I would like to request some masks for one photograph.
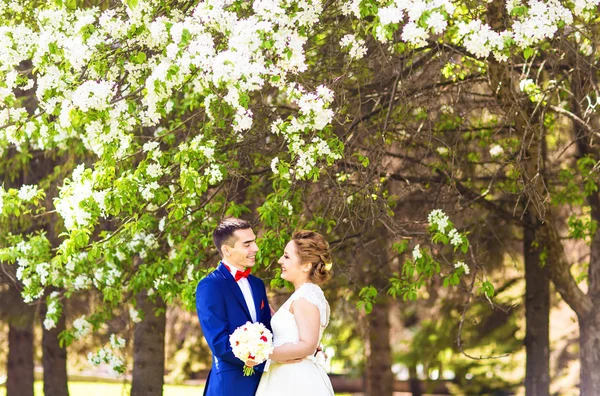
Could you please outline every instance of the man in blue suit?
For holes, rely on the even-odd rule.
[[[267,298],[265,286],[261,279],[249,274],[255,263],[258,248],[255,235],[248,222],[237,218],[224,218],[213,232],[214,243],[222,258],[221,262],[215,270],[198,283],[196,294],[196,307],[202,330],[213,355],[212,367],[207,379],[204,392],[204,396],[254,396],[264,368],[264,363],[256,366],[254,361],[243,362],[233,355],[229,340],[230,335],[240,326],[248,322],[261,322],[270,330],[271,313]],[[250,367],[255,366],[255,375],[243,376],[243,367],[245,363]]]

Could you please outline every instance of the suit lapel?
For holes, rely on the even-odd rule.
[[[242,307],[248,319],[252,321],[247,305],[240,288],[235,280],[229,271],[225,267],[223,264],[220,264],[217,269],[227,280],[227,284],[230,289]]]
[[[251,288],[254,302],[256,315],[257,319],[257,323],[261,321],[261,314],[260,316],[261,311],[260,306],[262,300],[259,295],[260,288],[257,282],[262,282],[260,279],[253,276],[249,276],[248,278]]]

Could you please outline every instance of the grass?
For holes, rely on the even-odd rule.
[[[69,382],[69,390],[70,396],[129,396],[130,384],[125,385],[116,383],[90,382]],[[195,396],[202,395],[203,386],[189,386],[165,385],[163,393],[163,396]],[[43,383],[40,381],[36,381],[34,386],[35,396],[43,396]],[[0,386],[0,396],[6,396],[6,390],[4,386]],[[337,394],[341,396],[350,394]]]
[[[69,382],[69,392],[70,396],[129,396],[130,384],[125,385],[116,383],[88,382]],[[163,396],[195,396],[202,395],[203,386],[185,386],[165,385],[164,389]],[[34,386],[34,392],[35,396],[43,396],[43,382],[37,381]],[[0,396],[6,396],[6,389],[2,386],[0,389]]]

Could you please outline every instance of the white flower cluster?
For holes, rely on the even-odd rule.
[[[542,101],[543,95],[539,86],[531,79],[522,79],[519,84],[520,90],[528,95],[531,101],[535,103]]]
[[[246,324],[239,327],[230,335],[229,339],[233,354],[245,363],[248,360],[253,360],[259,363],[266,361],[274,348],[272,342],[272,333],[260,322],[253,323],[247,322]],[[248,375],[255,370],[244,365],[244,374]]]
[[[527,47],[547,38],[552,38],[558,29],[560,23],[570,24],[574,21],[570,10],[566,8],[557,0],[542,1],[532,0],[528,2],[528,12],[527,16],[513,23],[514,39],[521,48]]]
[[[112,348],[117,349],[121,349],[126,346],[125,345],[126,341],[122,338],[117,336],[116,334],[112,334],[110,338],[110,344]]]
[[[113,83],[105,81],[86,81],[75,90],[72,95],[72,102],[74,107],[78,108],[82,111],[86,112],[90,110],[97,110],[99,111],[107,109],[110,105],[110,101],[113,95],[112,90]]]
[[[22,240],[16,244],[5,249],[5,253],[10,255],[17,263],[16,278],[24,285],[21,294],[26,303],[30,303],[42,297],[44,293],[44,286],[56,283],[59,278],[58,273],[55,268],[51,268],[50,264],[46,261],[49,248],[49,242],[46,236],[42,235],[36,235],[27,240]]]
[[[463,244],[463,238],[461,234],[454,228],[448,233],[448,237],[450,238],[450,242],[453,246],[457,247]]]
[[[507,60],[506,45],[514,45],[522,49],[535,45],[541,41],[554,36],[560,26],[573,24],[573,13],[558,0],[543,1],[531,0],[522,3],[517,0],[510,0],[505,6],[510,14],[516,6],[522,6],[523,10],[515,15],[513,22],[507,30],[496,32],[482,20],[474,19],[471,13],[455,12],[456,8],[454,2],[447,0],[394,0],[379,7],[374,13],[377,18],[377,24],[373,30],[375,36],[382,42],[394,39],[389,26],[398,24],[402,30],[401,40],[417,47],[426,46],[431,34],[443,34],[451,21],[458,29],[454,40],[456,45],[462,45],[471,53],[477,57],[488,57],[492,52],[499,61]],[[600,2],[596,0],[575,0],[574,5],[574,14],[588,19]],[[343,4],[342,11],[345,15],[354,15],[358,20],[366,16],[360,13],[360,0],[356,0]]]
[[[73,324],[75,331],[74,335],[75,339],[80,339],[84,337],[91,331],[92,327],[92,325],[86,320],[85,316],[81,316],[74,321]]]
[[[505,41],[513,35],[507,31],[500,33],[493,31],[490,26],[478,20],[472,20],[467,23],[462,21],[458,23],[458,29],[457,40],[463,44],[468,51],[477,57],[481,58],[486,57],[493,51],[497,59],[504,60],[503,49],[504,51]]]
[[[23,201],[29,202],[38,195],[38,191],[39,192],[37,187],[33,185],[22,185],[18,192],[18,198],[22,200]]]
[[[457,268],[455,269],[462,268],[465,274],[468,275],[470,274],[470,270],[469,266],[465,263],[461,261],[454,263],[454,267]]]
[[[504,152],[504,150],[501,145],[495,144],[497,145],[493,145],[490,149],[489,152],[492,157],[497,157],[501,156]]]
[[[93,281],[95,287],[101,290],[104,287],[113,287],[118,285],[118,282],[123,272],[115,266],[112,262],[107,262],[107,266],[96,270]]]
[[[308,145],[302,137],[306,130],[321,130],[329,124],[333,117],[333,111],[328,107],[333,100],[333,92],[325,86],[318,86],[316,93],[305,93],[302,87],[295,86],[288,90],[289,99],[299,106],[299,117],[291,117],[290,121],[275,120],[270,129],[276,134],[282,134],[288,143],[290,153],[296,157],[296,163],[295,170],[291,168],[290,173],[295,172],[297,179],[303,179],[313,171],[320,157],[332,161],[342,158],[340,154],[332,150],[328,143],[319,137],[314,137]],[[282,160],[278,159],[272,165],[275,174],[279,173],[276,165]],[[285,178],[290,178],[289,174],[281,174]]]
[[[446,230],[450,222],[449,218],[443,211],[439,209],[434,209],[428,216],[428,221],[430,225],[435,225],[438,231],[445,234]]]
[[[156,290],[159,290],[163,285],[167,284],[168,280],[168,278],[167,274],[163,274],[155,278],[153,283]]]
[[[92,213],[89,205],[94,204],[101,210],[105,207],[105,202],[106,192],[102,191],[94,191],[93,175],[91,171],[86,171],[84,164],[80,164],[74,170],[72,176],[72,181],[66,180],[64,185],[60,189],[59,197],[54,200],[56,211],[60,214],[64,221],[66,229],[70,231],[80,227],[85,227],[93,220]]]
[[[401,37],[403,41],[407,42],[417,47],[425,46],[429,37],[429,29],[435,34],[440,34],[444,32],[448,24],[445,15],[453,15],[455,8],[454,4],[448,0],[396,0],[390,5],[379,8],[377,15],[380,24],[378,29],[376,29],[378,38],[382,41],[386,40],[385,36],[381,33],[383,28],[391,24],[397,24],[403,21],[406,16],[407,22],[403,28]],[[424,22],[427,29],[419,25],[423,15],[427,15]]]
[[[415,261],[423,257],[420,249],[420,245],[418,243],[414,248],[412,254]]]
[[[131,319],[134,323],[138,323],[141,322],[141,318],[138,311],[132,307],[130,307],[129,310],[129,315]]]
[[[343,15],[347,16],[352,14],[357,18],[361,18],[361,14],[360,9],[361,0],[350,0],[352,1],[347,1],[341,2],[341,11]]]
[[[120,350],[125,347],[125,340],[122,338],[112,334],[110,338],[110,347],[104,347],[100,349],[94,354],[90,352],[88,355],[88,361],[93,365],[98,366],[101,364],[108,364],[112,371],[117,375],[125,373],[125,363],[123,357],[117,355],[115,352]]]
[[[37,80],[36,94],[40,109],[23,130],[36,148],[46,148],[55,144],[65,149],[68,138],[80,138],[87,148],[99,156],[110,155],[119,160],[131,153],[132,128],[139,125],[154,126],[173,108],[173,93],[177,90],[206,99],[207,113],[211,118],[210,101],[224,96],[214,94],[218,89],[228,92],[223,101],[234,110],[232,129],[239,134],[252,126],[253,111],[247,108],[247,94],[263,87],[266,82],[274,83],[277,88],[286,88],[288,76],[307,70],[303,46],[311,29],[318,21],[323,9],[321,0],[301,0],[291,3],[285,0],[257,0],[248,4],[243,13],[232,1],[202,0],[186,14],[176,10],[165,13],[157,12],[161,6],[158,1],[140,0],[134,8],[125,4],[103,11],[96,8],[71,10],[65,7],[40,8],[32,17],[29,25],[0,27],[0,76],[8,85],[0,90],[0,118],[9,117],[0,124],[23,122],[29,117],[25,108],[3,109],[6,97],[14,97],[13,89],[30,89]],[[0,142],[24,143],[15,124],[0,131]],[[135,49],[131,57],[123,62],[105,61],[113,55],[107,46]],[[32,60],[35,79],[17,78],[16,66],[27,60]],[[80,127],[86,112],[101,112]],[[57,122],[37,117],[44,112],[58,117]],[[155,166],[149,168],[150,177],[159,178],[160,169]],[[116,145],[118,149],[107,154],[108,145]],[[79,82],[82,75],[87,79]]]
[[[286,209],[287,209],[287,214],[290,216],[292,216],[294,211],[292,204],[288,201],[287,200],[283,200],[282,205],[283,208]]]
[[[209,184],[214,185],[222,181],[223,179],[223,174],[220,168],[217,164],[210,164],[205,170],[204,175],[205,175],[209,177],[208,182]]]
[[[47,310],[45,318],[43,322],[43,325],[46,330],[50,330],[56,327],[56,322],[61,311],[60,301],[59,303],[58,298],[59,292],[52,292],[48,298],[47,303]]]
[[[350,57],[355,60],[361,59],[365,56],[367,52],[367,48],[365,46],[365,41],[362,39],[357,39],[353,34],[347,34],[341,39],[340,44],[343,47],[347,48],[349,51]]]
[[[279,161],[279,158],[278,157],[274,157],[271,162],[271,169],[274,175],[279,173],[278,165]],[[1,205],[0,207],[0,214],[1,212]],[[1,195],[0,198],[1,200]]]
[[[126,247],[131,253],[135,253],[139,254],[141,258],[145,258],[147,255],[149,250],[154,250],[159,247],[158,241],[155,235],[151,233],[141,231],[132,236],[130,241],[126,243]],[[124,255],[123,257],[119,259],[125,259]]]

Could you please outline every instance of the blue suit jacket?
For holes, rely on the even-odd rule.
[[[228,337],[240,326],[252,320],[241,290],[227,268],[221,263],[215,270],[199,282],[196,291],[196,307],[200,323],[205,337],[213,355],[212,367],[205,386],[204,395],[209,396],[254,396],[264,367],[264,363],[255,367],[255,374],[247,377],[243,376],[243,369],[244,363],[233,354]],[[262,323],[271,330],[270,320],[271,316],[264,283],[257,277],[249,275],[248,280],[251,287],[257,315],[257,321]]]

